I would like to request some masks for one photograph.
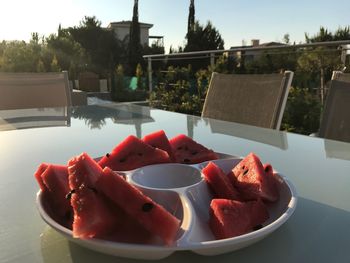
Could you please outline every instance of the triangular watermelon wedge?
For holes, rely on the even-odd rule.
[[[256,226],[260,225],[266,221],[269,217],[268,212],[264,204],[261,200],[255,201],[242,202],[234,200],[222,199],[212,199],[210,206],[210,214],[209,225],[214,235],[217,239],[221,239],[233,237],[248,233],[253,230]]]
[[[143,141],[151,146],[155,148],[158,148],[167,152],[172,162],[175,162],[175,159],[172,148],[166,135],[164,131],[165,130],[161,130],[145,135],[142,140]]]
[[[69,219],[72,215],[72,209],[69,200],[66,199],[66,195],[70,192],[68,181],[68,171],[67,166],[59,165],[49,164],[46,169],[41,176],[43,182],[49,191],[53,202],[54,209],[57,215],[64,218]]]
[[[88,187],[83,184],[80,188],[76,189],[71,196],[71,204],[73,208],[74,212],[74,219],[72,228],[73,232],[73,237],[85,239],[88,238],[93,238],[102,237],[106,235],[113,230],[118,218],[109,208],[98,193],[92,188]]]
[[[120,208],[105,197],[105,195],[96,189],[96,182],[103,174],[102,170],[95,160],[85,153],[82,154],[69,160],[69,178],[72,189],[69,195],[70,200],[74,213],[74,220],[72,226],[73,236],[77,238],[98,238],[120,242],[147,243],[151,240],[152,235],[134,219],[129,216]]]
[[[273,192],[273,196],[276,196],[278,200],[279,196],[279,194],[278,189],[279,185],[283,183],[283,181],[274,173],[273,168],[271,164],[267,163],[268,164],[264,164],[263,166],[265,173],[265,174],[268,178],[270,182],[271,186],[271,191]]]
[[[178,232],[180,221],[161,206],[145,195],[137,188],[129,183],[122,177],[107,167],[103,169],[103,174],[99,179],[96,185],[98,191],[104,194],[113,202],[127,213],[131,217],[135,219],[147,230],[154,235],[160,237],[168,246],[174,242]]]
[[[221,198],[228,199],[241,200],[239,193],[232,183],[231,182],[228,176],[224,173],[222,169],[213,162],[209,162],[202,170],[203,175],[205,180],[208,184],[214,195],[214,198]]]
[[[48,165],[47,163],[41,163],[34,174],[34,176],[38,183],[40,187],[40,188],[43,192],[47,191],[47,188],[44,183],[41,177],[42,173],[47,169]]]
[[[123,171],[132,170],[144,166],[152,164],[165,163],[171,162],[168,153],[165,151],[151,146],[134,136],[130,135],[114,148],[111,153],[107,154],[99,161],[99,165],[103,168],[108,167],[116,171]]]
[[[90,187],[94,187],[95,184],[99,177],[102,173],[102,169],[97,162],[93,159],[85,152],[72,158],[68,161],[69,181],[69,185],[71,190],[75,190],[79,188],[83,184]]]
[[[171,139],[169,141],[174,153],[176,161],[177,163],[191,164],[200,163],[206,161],[218,159],[218,155],[214,151],[209,149],[198,143],[191,138],[183,134],[179,134]]]
[[[38,182],[43,193],[45,197],[47,206],[50,207],[50,214],[54,217],[56,221],[65,226],[70,226],[72,223],[73,212],[70,203],[70,201],[66,199],[66,195],[68,194],[70,190],[68,182],[68,173],[67,166],[54,164],[42,163],[38,168],[34,175]]]
[[[261,198],[266,201],[270,201],[272,202],[277,201],[278,197],[278,193],[276,190],[276,186],[274,182],[266,174],[263,166],[258,156],[257,157],[254,153],[250,153],[241,161],[233,168],[232,173],[236,178],[236,188],[240,191],[241,195],[244,200],[256,200]]]

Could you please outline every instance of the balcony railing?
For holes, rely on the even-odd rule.
[[[288,45],[260,46],[249,47],[243,46],[239,46],[224,50],[210,50],[190,52],[186,52],[166,54],[162,54],[144,55],[143,58],[147,60],[148,64],[148,85],[150,93],[153,89],[154,84],[153,81],[153,71],[152,62],[159,61],[165,62],[178,61],[188,61],[202,59],[208,59],[208,65],[214,67],[216,58],[222,55],[247,56],[246,54],[250,52],[255,52],[253,53],[262,52],[268,52],[280,51],[280,53],[274,53],[274,55],[279,54],[283,54],[284,51],[301,52],[315,52],[310,50],[310,48],[315,48],[324,47],[331,48],[332,51],[339,50],[340,60],[345,66],[348,55],[349,57],[350,44],[350,40],[343,40],[341,41],[336,41],[320,42],[301,44]],[[324,52],[328,50],[323,50]]]

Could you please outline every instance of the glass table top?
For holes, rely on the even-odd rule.
[[[205,146],[219,152],[239,156],[244,156],[253,151],[265,162],[271,163],[275,169],[288,178],[296,187],[299,199],[297,209],[288,222],[267,238],[247,248],[215,257],[205,257],[189,252],[177,252],[169,257],[160,261],[170,262],[191,261],[211,262],[215,260],[222,262],[334,262],[350,262],[350,252],[347,247],[350,242],[350,190],[350,144],[234,123],[213,120],[125,103],[119,104],[94,105],[69,108],[0,111],[0,155],[1,159],[0,208],[0,262],[131,262],[135,260],[112,257],[95,252],[79,246],[67,240],[46,225],[40,217],[35,205],[35,195],[39,188],[32,175],[41,162],[64,164],[72,157],[83,152],[97,158],[108,152],[128,135],[132,134],[141,137],[162,128],[170,138],[182,132]]]

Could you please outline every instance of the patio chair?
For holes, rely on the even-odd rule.
[[[71,90],[69,86],[68,74],[65,70],[64,72],[46,73],[0,73],[0,110],[16,109],[33,108],[52,107],[71,106]]]
[[[350,109],[350,82],[341,81],[335,80],[331,80],[330,87],[325,104],[321,120],[320,129],[318,135],[319,137],[336,140],[350,142],[350,117],[349,113]]]
[[[341,71],[333,71],[332,76],[332,80],[344,81],[345,82],[350,82],[350,73],[344,73]]]
[[[221,74],[214,72],[210,82],[201,117],[205,117],[222,120],[241,123],[251,125],[279,130],[281,123],[289,91],[294,73],[287,70],[284,74]]]

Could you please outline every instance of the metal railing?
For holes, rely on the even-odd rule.
[[[344,40],[340,41],[336,41],[320,42],[300,44],[272,46],[239,46],[224,50],[209,50],[203,51],[187,52],[166,54],[162,54],[144,55],[143,58],[147,60],[148,64],[148,73],[149,89],[150,93],[153,89],[152,68],[152,61],[162,61],[181,60],[185,60],[205,58],[210,58],[210,65],[213,67],[215,64],[215,58],[217,54],[222,54],[226,53],[230,54],[234,53],[252,51],[280,50],[289,50],[287,49],[301,50],[306,48],[317,47],[332,47],[336,46],[341,52],[341,60],[345,65],[346,56],[350,55],[348,51],[350,50],[350,40]]]

